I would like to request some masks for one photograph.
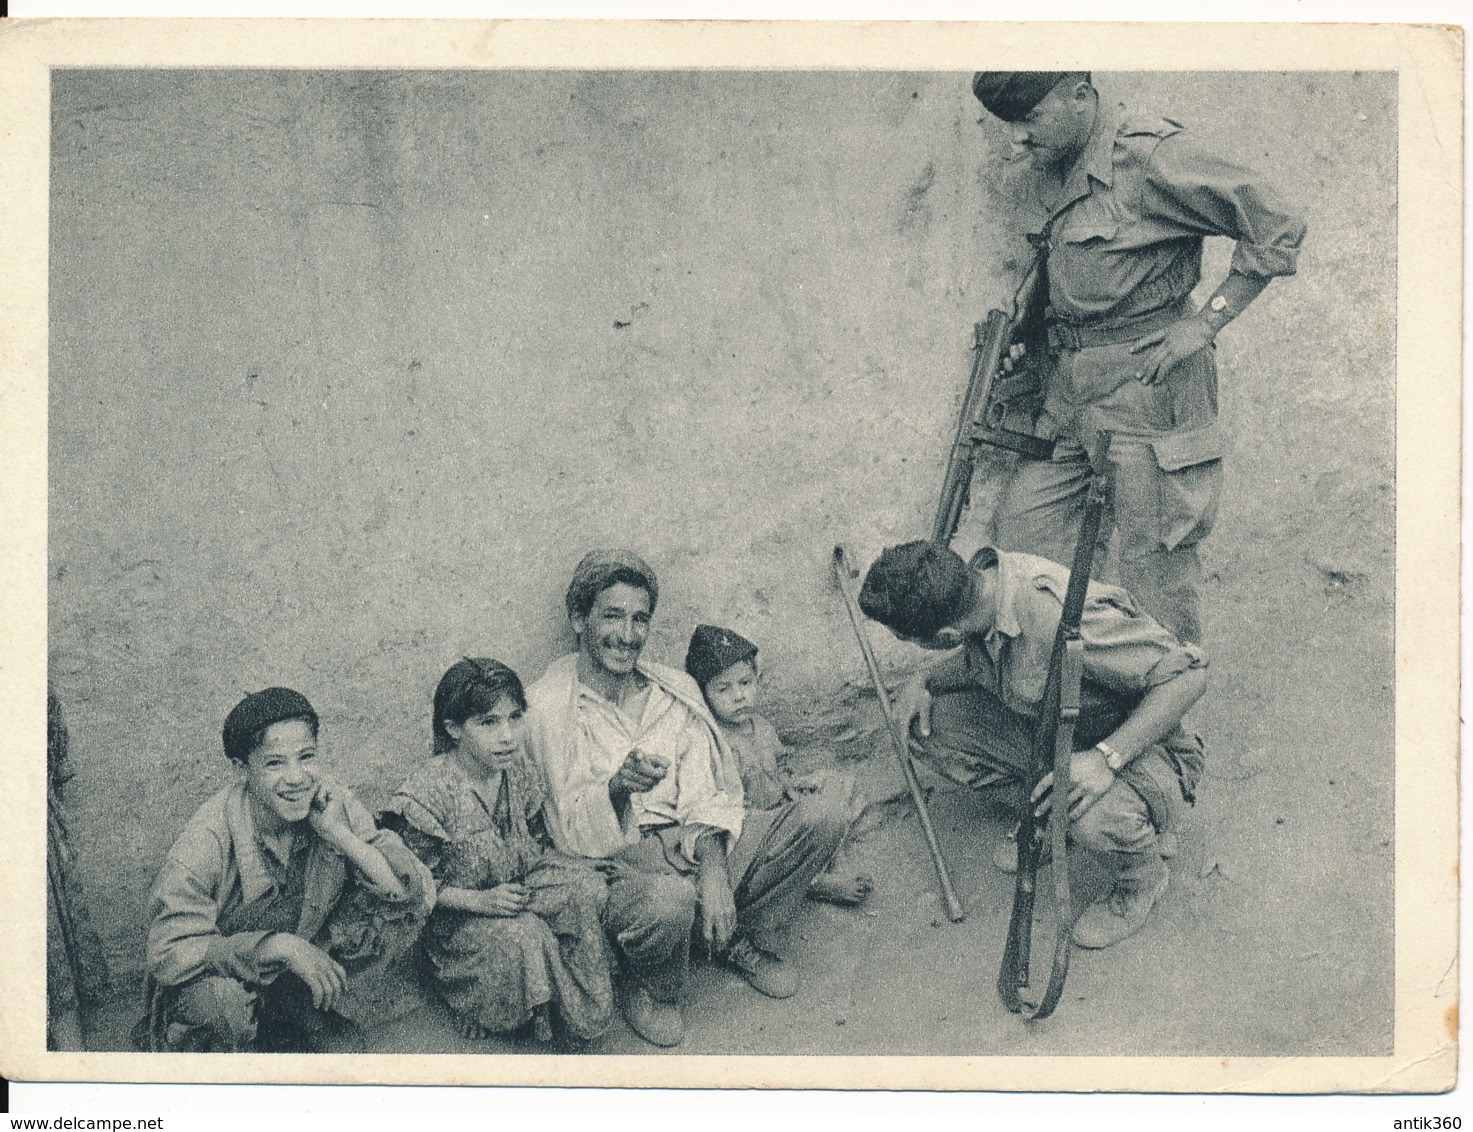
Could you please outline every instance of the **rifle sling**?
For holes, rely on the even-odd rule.
[[[1039,850],[1032,804],[1026,804],[1018,833],[1018,866],[1013,907],[998,983],[999,994],[1010,1011],[1038,1021],[1051,1015],[1063,992],[1071,953],[1073,921],[1067,855],[1068,801],[1072,788],[1073,739],[1080,709],[1083,669],[1082,613],[1107,496],[1104,474],[1096,474],[1091,484],[1053,650],[1034,743],[1035,783],[1050,770],[1053,776],[1047,834],[1053,856],[1051,868],[1056,931],[1050,979],[1036,1006],[1023,1002],[1019,990],[1029,985],[1032,924]],[[1100,465],[1105,466],[1111,437],[1101,434]]]

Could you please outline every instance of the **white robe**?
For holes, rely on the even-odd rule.
[[[549,798],[545,811],[550,834],[558,850],[605,859],[640,841],[645,829],[678,826],[675,845],[691,867],[696,839],[712,830],[727,833],[732,845],[742,832],[743,800],[739,767],[692,678],[676,670],[641,660],[637,670],[651,682],[650,695],[638,720],[631,719],[577,680],[577,653],[556,660],[528,690],[529,750],[548,778]],[[608,784],[634,747],[668,758],[672,770],[650,792],[632,795],[622,823],[609,798]]]

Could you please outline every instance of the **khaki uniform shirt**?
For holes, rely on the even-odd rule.
[[[1187,296],[1199,281],[1203,238],[1216,235],[1235,240],[1232,270],[1265,278],[1294,274],[1306,226],[1257,174],[1198,146],[1181,124],[1169,118],[1126,118],[1125,108],[1101,101],[1092,135],[1053,201],[1037,181],[1028,190],[1045,211],[1048,236],[1049,303],[1055,318],[1077,324],[1133,316],[1162,307]]]
[[[1232,270],[1264,278],[1294,274],[1306,225],[1258,174],[1202,148],[1180,124],[1170,119],[1126,117],[1123,108],[1102,101],[1088,144],[1053,196],[1041,179],[1031,178],[1019,188],[1036,212],[1035,239],[1046,239],[1049,319],[1058,325],[1109,328],[1155,312],[1165,316],[1191,314],[1190,294],[1200,281],[1203,239],[1214,235],[1235,241]],[[1118,342],[1056,353],[1049,369],[1040,435],[1067,437],[1087,450],[1100,429],[1147,447],[1163,471],[1175,471],[1219,458],[1224,450],[1216,425],[1218,406],[1216,365],[1211,348],[1183,360],[1158,385],[1147,387],[1135,379],[1141,362],[1129,347],[1141,335],[1128,331]]]
[[[926,684],[934,695],[974,687],[983,688],[1014,712],[1029,719],[1036,718],[1045,690],[1050,660],[1068,586],[1069,570],[1045,558],[984,547],[971,561],[973,570],[995,569],[996,620],[988,632],[968,637],[964,648],[931,671]],[[1090,582],[1081,620],[1085,693],[1091,684],[1128,704],[1191,669],[1205,667],[1208,661],[1199,646],[1183,642],[1140,609],[1128,592],[1114,585]],[[1178,726],[1157,741],[1180,780],[1183,796],[1190,800],[1204,764],[1201,740]]]

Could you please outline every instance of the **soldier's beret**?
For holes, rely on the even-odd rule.
[[[1017,71],[1013,72],[977,72],[974,76],[972,87],[974,95],[991,114],[1006,122],[1016,122],[1029,113],[1068,72],[1047,72]]]

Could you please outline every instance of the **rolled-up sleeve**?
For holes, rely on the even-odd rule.
[[[1081,636],[1084,646],[1084,671],[1088,678],[1115,691],[1131,694],[1142,694],[1173,679],[1190,669],[1207,667],[1207,658],[1198,646],[1182,642],[1152,618],[1140,612],[1128,594],[1112,587],[1099,587],[1107,592],[1096,594],[1092,585],[1081,622]]]
[[[1267,278],[1294,274],[1306,229],[1305,223],[1257,173],[1204,150],[1183,134],[1175,134],[1160,141],[1148,164],[1142,204],[1143,212],[1202,236],[1223,236],[1237,241],[1230,266],[1235,272]]]
[[[426,916],[433,909],[437,896],[437,884],[430,868],[392,831],[379,829],[365,837],[365,841],[382,855],[404,890],[404,896],[378,888],[362,870],[354,870],[354,880],[385,903],[410,905]]]
[[[390,904],[406,904],[415,906],[426,916],[433,907],[437,890],[431,870],[412,852],[407,848],[396,832],[378,826],[362,803],[350,792],[346,804],[350,829],[367,844],[379,852],[403,888],[403,895],[380,888],[369,875],[354,867],[353,873],[355,882],[378,899]]]
[[[218,929],[218,894],[225,877],[225,848],[207,829],[188,829],[171,851],[153,886],[150,900],[151,918],[146,950],[147,965],[154,979],[162,986],[180,985],[204,974],[224,975],[254,984],[268,983],[279,973],[279,966],[260,963],[258,949],[270,932],[252,931],[223,935]]]

